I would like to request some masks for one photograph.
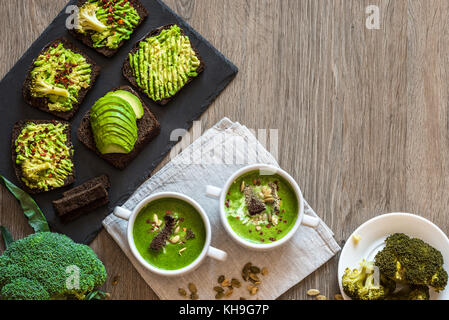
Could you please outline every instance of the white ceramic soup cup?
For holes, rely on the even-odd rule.
[[[225,184],[223,188],[218,188],[214,186],[207,186],[206,191],[207,195],[221,199],[220,200],[220,217],[226,231],[235,241],[244,247],[255,250],[262,251],[270,250],[281,246],[290,240],[297,231],[301,224],[309,227],[316,228],[320,221],[318,218],[312,217],[304,214],[304,201],[302,193],[297,183],[288,173],[281,169],[273,166],[262,164],[253,164],[245,167],[239,170],[232,175]],[[296,195],[298,203],[298,213],[296,222],[289,232],[283,237],[275,242],[264,244],[259,244],[246,240],[235,233],[228,221],[225,210],[225,198],[227,193],[233,182],[246,173],[259,170],[261,175],[270,175],[277,174],[287,181]]]
[[[113,214],[120,218],[128,221],[127,234],[128,243],[133,254],[140,264],[150,271],[162,276],[181,276],[196,269],[204,260],[207,256],[220,261],[224,261],[227,257],[227,253],[223,251],[210,246],[211,238],[211,228],[209,219],[205,212],[199,204],[191,198],[183,194],[171,192],[164,192],[151,195],[143,200],[135,207],[133,211],[130,211],[122,207],[115,207]],[[163,198],[172,198],[181,200],[187,202],[195,208],[201,217],[205,226],[206,236],[204,247],[200,255],[189,265],[183,268],[175,270],[167,270],[161,269],[147,262],[139,253],[135,245],[133,237],[133,228],[136,218],[142,209],[153,201]]]

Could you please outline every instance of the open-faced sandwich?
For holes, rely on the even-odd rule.
[[[71,141],[70,124],[64,121],[34,120],[27,120],[16,123],[13,129],[12,138],[12,155],[13,163],[18,180],[23,184],[24,190],[30,193],[38,193],[47,191],[66,186],[74,182],[75,178],[75,173],[73,161],[73,146]]]
[[[33,62],[23,85],[23,95],[25,100],[28,104],[66,120],[71,119],[78,109],[84,98],[87,93],[93,85],[99,73],[100,69],[95,62],[64,38],[60,38],[47,45]]]
[[[159,28],[149,33],[146,38],[137,43],[128,56],[123,65],[123,75],[137,88],[155,102],[161,105],[165,105],[189,83],[201,73],[204,69],[204,64],[199,54],[190,42],[189,38],[178,25],[168,25]]]
[[[147,17],[148,13],[144,6],[137,0],[79,0],[77,4],[79,10],[75,28],[70,30],[71,34],[88,46],[93,48],[98,52],[108,57],[116,53],[119,48],[129,39],[134,31]]]
[[[113,90],[95,102],[92,108],[84,117],[81,122],[78,132],[78,139],[90,149],[117,168],[124,169],[140,152],[151,140],[159,134],[160,130],[160,126],[158,121],[134,90],[128,86],[123,86]]]

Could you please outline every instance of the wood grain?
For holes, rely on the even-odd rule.
[[[449,203],[449,102],[449,2],[444,0],[352,0],[300,0],[166,0],[167,4],[180,14],[197,30],[241,69],[239,75],[201,118],[203,128],[208,128],[225,116],[256,129],[279,129],[279,162],[300,184],[308,202],[333,230],[338,241],[346,239],[355,228],[368,219],[383,213],[398,211],[413,212],[429,218],[448,233],[449,225],[447,210]],[[64,5],[65,1],[47,0],[0,0],[0,75],[4,75]],[[106,264],[110,277],[105,287],[115,299],[151,299],[156,298],[112,239],[103,230],[91,246]],[[281,299],[307,299],[306,289],[317,288],[330,298],[338,291],[336,257],[284,295]],[[10,227],[15,237],[21,237],[31,232],[14,199],[2,188],[0,195],[0,223]],[[371,4],[379,5],[381,14],[381,30],[368,30],[365,26],[365,7]],[[115,275],[121,276],[116,287],[110,283]]]

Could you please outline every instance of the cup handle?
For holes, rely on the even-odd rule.
[[[206,195],[210,196],[211,197],[219,198],[221,194],[222,190],[223,189],[214,186],[208,185],[206,188]]]
[[[320,222],[320,219],[316,217],[312,217],[308,215],[304,214],[303,216],[303,220],[302,220],[301,224],[315,229],[316,228],[317,228]]]
[[[227,253],[223,251],[210,246],[208,250],[207,255],[213,259],[220,261],[225,261],[227,258]]]
[[[123,219],[128,221],[132,213],[133,212],[118,206],[114,208],[113,214],[119,218]]]

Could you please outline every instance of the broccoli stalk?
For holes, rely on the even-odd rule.
[[[96,12],[98,8],[96,3],[88,3],[81,7],[78,17],[78,24],[76,28],[79,32],[84,33],[87,31],[104,32],[108,27],[103,24],[96,16]]]
[[[48,232],[39,232],[22,239],[13,242],[0,257],[0,299],[10,300],[77,299],[85,299],[96,288],[100,286],[105,282],[107,274],[104,266],[90,247],[75,243],[65,235]],[[74,276],[75,281],[69,281],[70,276]],[[78,270],[78,273],[70,270]]]
[[[377,284],[374,277],[376,276],[373,262],[363,260],[360,264],[360,269],[350,270],[348,267],[345,271],[342,280],[343,290],[348,296],[355,300],[380,300],[385,299],[390,292],[394,291],[396,283],[392,282],[383,283],[381,275]]]
[[[49,84],[40,77],[37,77],[33,82],[31,87],[31,91],[37,96],[41,96],[54,95],[62,97],[67,98],[70,96],[69,91],[66,89],[54,86]]]

